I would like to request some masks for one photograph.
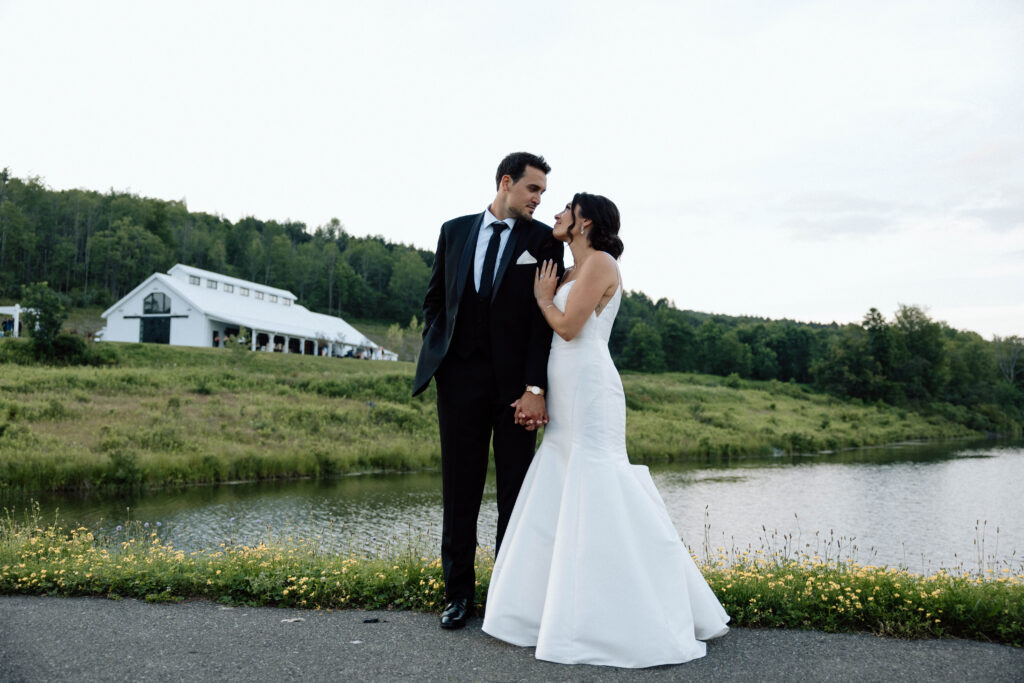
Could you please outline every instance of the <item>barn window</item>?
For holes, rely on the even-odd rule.
[[[227,293],[233,293],[234,289],[234,286],[230,284],[225,283],[223,286],[223,291]]]
[[[190,275],[189,276],[189,284],[195,285],[199,285],[200,283],[200,279],[198,276]]]
[[[270,294],[269,297],[269,301],[272,303],[277,303],[278,299],[277,295]]]
[[[170,301],[166,294],[160,292],[156,292],[145,296],[143,314],[165,314],[170,312]]]
[[[207,282],[207,287],[211,289],[217,289],[218,284],[217,281],[208,279]]]
[[[261,291],[256,290],[258,291],[254,291],[254,298],[260,300],[264,299],[264,293]]]
[[[249,296],[250,293],[249,288],[245,287],[239,287],[239,292],[241,296]]]

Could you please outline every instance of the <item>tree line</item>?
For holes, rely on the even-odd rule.
[[[267,221],[248,216],[234,223],[220,216],[189,211],[184,202],[146,198],[119,191],[51,190],[38,178],[20,179],[0,171],[0,297],[16,299],[26,284],[46,281],[73,306],[109,306],[154,272],[164,272],[178,262],[293,291],[304,306],[322,313],[391,323],[389,342],[411,348],[421,328],[417,319],[435,254],[413,246],[393,243],[379,236],[354,237],[335,219],[310,230],[304,223]],[[868,402],[880,401],[896,405],[929,406],[976,428],[1019,433],[1024,420],[1024,341],[1017,337],[987,341],[975,333],[953,329],[915,306],[901,306],[889,320],[873,307],[858,324],[830,325],[711,314],[679,309],[669,300],[652,301],[641,292],[625,295],[609,345],[619,368],[647,372],[695,372],[750,379],[814,384],[823,390]]]
[[[619,368],[650,372],[694,372],[758,380],[809,383],[835,395],[937,412],[979,430],[1020,435],[1024,421],[1024,339],[1016,336],[986,340],[975,332],[957,330],[940,321],[932,320],[920,306],[901,305],[890,320],[872,307],[860,323],[823,325],[748,317],[736,317],[681,310],[665,299],[653,302],[641,292],[625,295],[609,345]]]
[[[164,201],[112,190],[107,193],[85,190],[50,190],[38,178],[18,179],[6,169],[0,172],[0,297],[17,298],[23,285],[44,281],[67,298],[71,306],[110,306],[154,272],[165,272],[177,262],[293,291],[302,304],[315,311],[341,316],[409,322],[413,315],[419,315],[434,256],[432,252],[390,242],[379,236],[351,237],[336,218],[310,231],[304,223],[265,221],[249,216],[234,223],[220,216],[189,211],[183,201]]]

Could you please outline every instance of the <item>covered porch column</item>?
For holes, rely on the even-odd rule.
[[[13,319],[12,337],[19,337],[20,320],[20,315],[23,309],[17,303],[12,306],[8,306],[0,307],[0,314],[12,315]]]

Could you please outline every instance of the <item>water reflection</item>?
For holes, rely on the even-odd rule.
[[[740,548],[782,545],[784,536],[792,535],[792,546],[813,553],[835,555],[839,542],[863,563],[901,565],[926,572],[942,566],[976,569],[980,560],[993,558],[1020,566],[1015,549],[1024,550],[1024,503],[1019,493],[1019,483],[1024,477],[1024,452],[1019,443],[1000,446],[949,444],[859,450],[809,458],[786,458],[778,464],[749,463],[687,471],[676,468],[658,468],[654,476],[680,533],[693,548],[703,545],[705,505],[708,513],[710,547]]]
[[[822,455],[736,458],[710,463],[660,464],[650,468],[680,534],[695,551],[702,554],[706,531],[712,548],[781,546],[786,535],[797,549],[835,554],[836,544],[856,546],[856,559],[866,563],[900,565],[924,572],[939,566],[976,568],[982,554],[1018,566],[1024,547],[1024,504],[1018,485],[1024,478],[1024,444],[970,444],[959,442],[864,449]],[[199,487],[120,498],[84,495],[45,498],[39,502],[48,517],[59,507],[61,519],[111,534],[129,518],[147,523],[175,546],[190,549],[213,546],[226,541],[251,543],[270,535],[319,536],[328,549],[380,551],[412,539],[435,550],[439,542],[441,518],[440,477],[435,471],[407,474],[370,474],[325,481],[296,481]],[[494,478],[490,478],[478,529],[482,544],[491,545],[496,521]],[[8,497],[3,505],[25,507],[26,501]],[[989,524],[976,530],[976,520]]]

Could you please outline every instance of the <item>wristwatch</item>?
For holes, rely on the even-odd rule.
[[[525,390],[537,396],[545,396],[545,390],[539,387],[534,385],[527,385]]]

